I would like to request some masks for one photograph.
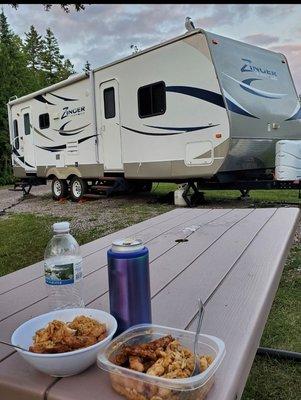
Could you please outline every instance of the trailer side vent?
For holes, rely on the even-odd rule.
[[[67,142],[67,144],[66,149],[68,154],[72,154],[73,155],[78,154],[78,141],[69,141],[71,142]]]

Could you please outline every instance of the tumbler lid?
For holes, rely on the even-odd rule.
[[[117,239],[113,241],[112,246],[112,251],[119,252],[127,252],[136,251],[144,248],[143,242],[141,239],[129,238],[125,238],[123,239]]]

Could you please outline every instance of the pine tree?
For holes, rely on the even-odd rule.
[[[3,11],[3,9],[0,14],[0,43],[5,45],[9,45],[13,37],[13,34],[8,24],[7,19]]]
[[[45,38],[44,36],[43,49],[41,53],[42,68],[44,75],[44,79],[45,85],[51,85],[57,81],[56,75],[62,63],[62,57],[60,53],[58,42],[50,28],[47,28]]]
[[[66,78],[71,74],[75,72],[72,63],[61,54],[57,40],[50,29],[46,30],[45,40],[38,34],[35,28],[31,26],[23,43],[20,37],[11,30],[3,11],[0,14],[0,184],[10,183],[12,179],[11,158],[11,150],[9,138],[7,108],[7,103],[13,95],[20,97]]]
[[[45,86],[50,85],[59,81],[67,78],[71,74],[75,72],[74,67],[69,59],[64,59],[65,57],[61,55],[57,39],[56,38],[50,28],[48,28],[43,42],[43,49],[41,53],[42,64],[42,69],[44,76],[44,80]]]
[[[86,62],[83,69],[84,72],[87,72],[91,70],[91,65],[88,60],[87,62],[86,60]]]
[[[58,80],[62,80],[67,79],[70,75],[75,73],[74,66],[69,59],[65,59],[60,66],[58,71],[57,78]],[[63,61],[63,58],[60,60]]]
[[[28,63],[28,67],[35,71],[39,70],[41,67],[41,54],[43,50],[43,40],[41,35],[39,35],[37,31],[33,25],[31,25],[30,28],[29,32],[25,33],[24,50],[25,51]]]

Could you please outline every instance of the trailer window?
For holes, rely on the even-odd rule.
[[[140,118],[142,118],[154,116],[164,114],[166,110],[166,91],[164,82],[159,82],[152,84],[141,87],[138,90],[138,113]]]
[[[31,133],[30,126],[30,118],[29,113],[25,113],[24,116],[24,129],[25,135],[29,135]]]
[[[112,87],[108,88],[107,88],[103,91],[104,101],[104,105],[105,119],[107,119],[114,118],[116,114],[115,107],[115,101],[114,88]]]
[[[18,125],[18,121],[15,119],[13,122],[14,141],[14,145],[17,150],[19,149],[19,140]]]
[[[50,114],[47,113],[39,115],[39,125],[40,129],[44,129],[49,128],[50,124],[49,115]]]

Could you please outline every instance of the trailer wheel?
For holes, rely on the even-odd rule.
[[[71,179],[70,186],[70,194],[72,201],[74,201],[76,202],[80,200],[87,191],[88,187],[86,181],[79,177],[74,177]]]
[[[67,181],[63,179],[58,179],[56,176],[52,181],[52,196],[54,200],[59,200],[68,196],[68,185]]]

